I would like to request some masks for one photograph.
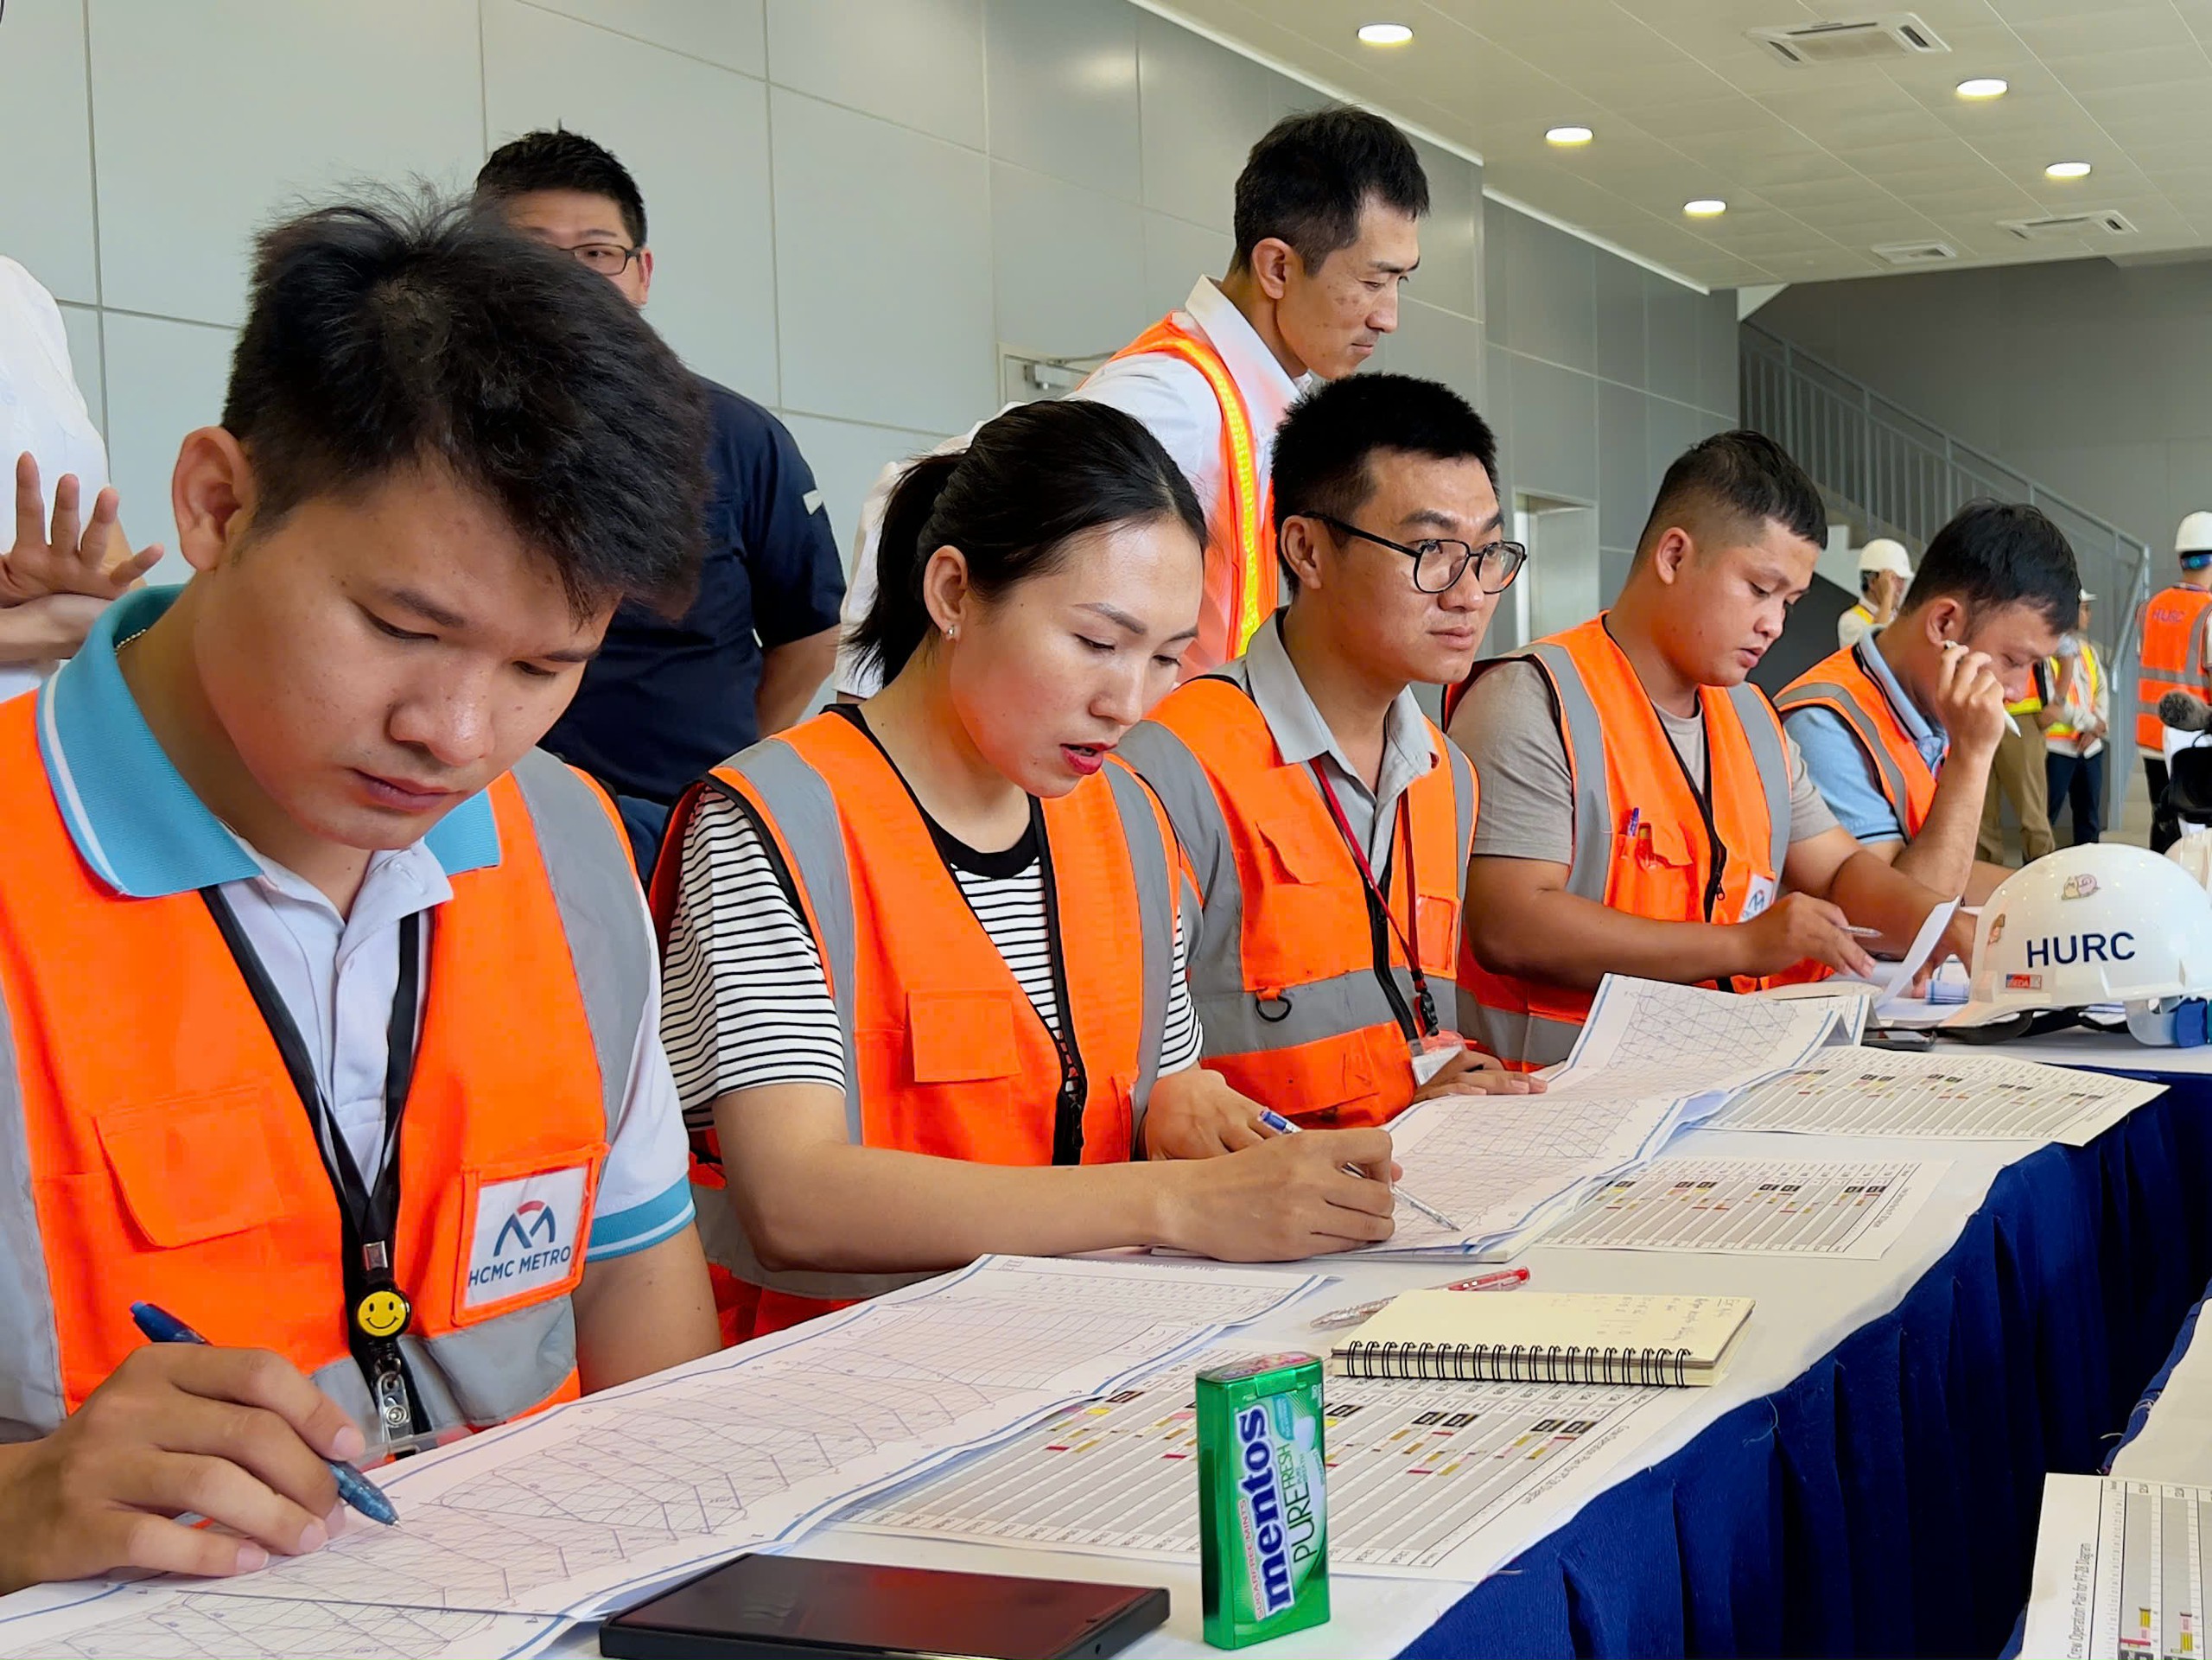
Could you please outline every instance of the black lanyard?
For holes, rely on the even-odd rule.
[[[1400,925],[1376,878],[1367,855],[1355,836],[1319,757],[1309,764],[1332,819],[1363,881],[1377,949],[1377,973],[1394,1003],[1400,1002],[1389,970],[1382,929],[1385,926],[1395,936],[1405,956],[1419,1011],[1419,1029],[1406,1034],[1412,1039],[1435,1037],[1441,1030],[1434,1002],[1414,940]],[[1410,906],[1414,909],[1417,932],[1419,892],[1414,870],[1409,792],[1399,803],[1396,828],[1402,832],[1404,870]]]
[[[1698,719],[1702,739],[1702,782],[1691,779],[1686,764],[1660,719],[1665,747],[1674,757],[1695,803],[1707,838],[1709,854],[1708,877],[1701,900],[1704,921],[1713,922],[1723,890],[1728,849],[1719,832],[1711,805],[1713,764],[1713,737],[1700,692],[1699,698]],[[1733,976],[1722,976],[1714,982],[1718,989],[1732,992],[1737,990]]]
[[[374,1172],[365,1180],[317,1078],[314,1061],[288,1008],[219,887],[200,890],[246,984],[308,1116],[341,1215],[341,1250],[349,1347],[370,1386],[379,1428],[387,1440],[423,1434],[429,1428],[397,1340],[411,1324],[411,1305],[397,1286],[392,1269],[393,1243],[400,1203],[399,1134],[415,1063],[421,967],[421,913],[410,913],[398,925],[398,974],[388,1025],[384,1131]]]

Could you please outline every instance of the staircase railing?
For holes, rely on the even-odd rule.
[[[2136,770],[2133,713],[2140,614],[2152,590],[2152,553],[2146,544],[1973,446],[1962,442],[1853,378],[1748,321],[1740,326],[1741,419],[1779,442],[1826,493],[1848,505],[1866,536],[1886,535],[1909,545],[1916,558],[1933,533],[1968,500],[1983,496],[2035,505],[2057,523],[2074,549],[2084,586],[2097,595],[2092,632],[2112,689],[2103,822],[2115,828]]]

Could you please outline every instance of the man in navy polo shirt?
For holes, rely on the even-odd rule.
[[[711,413],[708,550],[694,603],[676,620],[632,603],[620,609],[570,707],[545,738],[544,747],[603,780],[618,799],[643,872],[649,875],[671,805],[685,787],[724,759],[803,716],[833,667],[844,582],[840,556],[811,472],[786,428],[761,405],[700,376]],[[653,268],[641,194],[630,174],[610,151],[579,133],[539,130],[493,151],[475,180],[478,200],[495,204],[511,225],[606,276],[637,307],[646,303]]]

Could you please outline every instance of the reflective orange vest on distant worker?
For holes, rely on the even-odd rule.
[[[1916,836],[1928,817],[1936,794],[1937,776],[1906,728],[1881,682],[1866,665],[1862,653],[1876,649],[1870,635],[1853,646],[1835,652],[1805,672],[1774,700],[1783,716],[1800,708],[1825,708],[1838,715],[1866,754],[1877,782],[1907,842]]]
[[[0,785],[10,803],[8,858],[0,861],[0,1135],[17,1141],[0,1205],[0,1252],[22,1270],[0,1306],[0,1430],[50,1431],[143,1342],[129,1312],[135,1299],[163,1305],[219,1345],[268,1348],[292,1361],[361,1423],[373,1422],[369,1388],[350,1349],[340,1210],[309,1115],[207,901],[196,890],[145,899],[118,894],[91,872],[71,839],[41,760],[32,696],[0,706]],[[413,1307],[398,1349],[431,1428],[491,1426],[577,1393],[572,1309],[595,1187],[619,1113],[652,974],[652,942],[638,913],[626,839],[599,792],[550,757],[537,753],[489,788],[502,853],[498,863],[452,876],[453,897],[430,913],[425,1004],[398,1147],[400,1208],[391,1244],[393,1280]],[[524,1216],[538,1254],[561,1253],[520,1293],[473,1270],[501,1255],[503,1221]]]
[[[2190,661],[2190,649],[2205,608],[2212,603],[2212,590],[2177,583],[2162,589],[2146,603],[2141,625],[2136,741],[2146,756],[2157,760],[2164,755],[2164,730],[2157,711],[2160,699],[2170,691],[2183,690],[2202,697],[2207,693]]]
[[[847,716],[825,712],[726,761],[677,804],[665,844],[677,850],[702,790],[716,789],[738,804],[763,835],[815,938],[844,1040],[847,1135],[853,1143],[1002,1166],[1115,1162],[1131,1159],[1159,1063],[1173,971],[1179,862],[1166,816],[1135,776],[1112,766],[1041,806],[1048,890],[1066,1001],[1059,1014],[1065,1047],[1046,1026],[947,867],[906,785],[868,734]],[[710,1135],[696,1141],[695,1200],[709,1260],[741,1284],[717,1283],[735,1337],[764,1333],[926,1276],[767,1269],[758,1258],[721,1187],[718,1146]],[[664,931],[675,914],[682,859],[664,857],[656,873],[653,909]]]
[[[1189,681],[1164,699],[1149,718],[1182,742],[1192,766],[1172,787],[1208,791],[1190,813],[1225,841],[1225,858],[1187,848],[1194,862],[1216,873],[1187,978],[1206,1043],[1204,1062],[1240,1092],[1307,1126],[1351,1127],[1387,1123],[1413,1100],[1412,1045],[1425,1034],[1402,932],[1412,942],[1446,1026],[1456,1018],[1450,994],[1459,961],[1461,899],[1476,811],[1476,779],[1466,758],[1431,724],[1429,733],[1440,760],[1401,797],[1389,864],[1377,874],[1390,915],[1378,928],[1361,873],[1308,766],[1284,764],[1266,719],[1248,692],[1230,679],[1209,676]],[[1169,797],[1171,817],[1182,823],[1180,805]],[[1166,796],[1169,781],[1151,779]]]
[[[1109,361],[1141,355],[1165,355],[1185,363],[1203,375],[1220,408],[1222,421],[1222,485],[1216,502],[1206,504],[1210,531],[1205,557],[1205,583],[1198,638],[1184,654],[1182,672],[1188,677],[1242,656],[1251,634],[1278,608],[1280,577],[1268,481],[1262,474],[1260,450],[1248,403],[1220,353],[1202,333],[1182,328],[1173,313],[1144,331]]]
[[[1535,644],[1519,657],[1535,665],[1550,688],[1570,773],[1574,813],[1574,851],[1566,891],[1624,912],[1662,921],[1734,923],[1757,916],[1775,898],[1789,844],[1790,806],[1787,750],[1778,718],[1763,693],[1751,684],[1700,690],[1710,779],[1708,805],[1701,802],[1631,664],[1607,633],[1601,615]],[[1512,1066],[1531,1069],[1565,1059],[1590,1008],[1592,991],[1492,972],[1463,945],[1460,970],[1462,1030]]]

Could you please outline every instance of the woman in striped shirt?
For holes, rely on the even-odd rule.
[[[879,550],[880,595],[857,641],[891,677],[875,697],[832,710],[728,762],[680,806],[655,896],[669,922],[664,1033],[692,1126],[718,1140],[728,1200],[700,1205],[710,1256],[760,1294],[737,1329],[760,1331],[989,1251],[1050,1254],[1154,1243],[1238,1261],[1300,1258],[1388,1237],[1389,1138],[1376,1129],[1270,1138],[1255,1105],[1197,1065],[1201,1038],[1184,982],[1181,861],[1163,812],[1110,750],[1173,683],[1198,608],[1204,520],[1185,479],[1138,422],[1103,404],[1054,402],[1012,410],[983,428],[966,452],[917,461],[893,493]],[[1238,1150],[1204,1162],[1177,1157],[1224,1145]]]

